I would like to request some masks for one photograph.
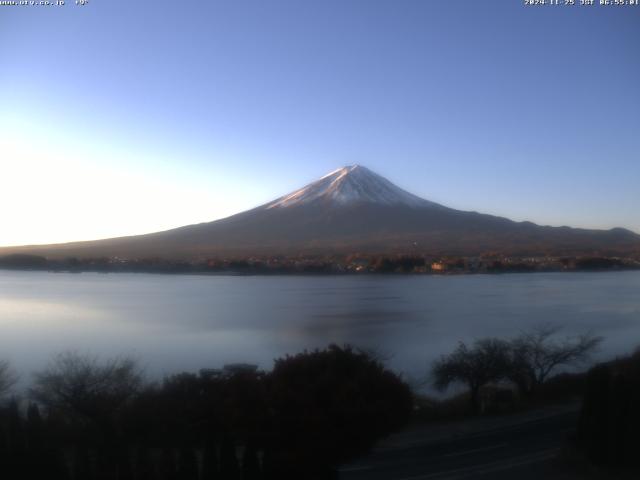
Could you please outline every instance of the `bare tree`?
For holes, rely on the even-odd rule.
[[[67,352],[56,355],[46,369],[35,374],[34,386],[31,390],[32,397],[45,406],[100,423],[109,422],[122,406],[138,392],[142,384],[142,375],[136,361],[130,358],[113,358],[101,362],[95,357],[72,352]]]
[[[511,341],[511,364],[509,377],[518,387],[521,393],[530,396],[549,376],[556,369],[561,366],[579,365],[589,360],[604,338],[587,333],[575,337],[555,338],[562,328],[551,325],[542,325],[522,334]]]
[[[4,396],[4,395],[10,391],[17,381],[17,376],[13,371],[9,362],[5,360],[0,360],[0,397]]]
[[[432,371],[435,387],[442,391],[452,384],[458,382],[466,384],[469,388],[471,405],[473,411],[477,413],[479,409],[479,398],[480,388],[488,383],[498,381],[507,376],[509,363],[509,343],[502,340],[493,338],[489,338],[476,341],[471,348],[461,341],[455,351],[450,354],[443,356],[433,364]]]
[[[374,347],[362,348],[356,348],[355,351],[363,354],[367,356],[373,360],[378,362],[383,365],[387,365],[395,356],[395,354],[378,346]]]

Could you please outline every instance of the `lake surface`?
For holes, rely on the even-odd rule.
[[[263,277],[84,273],[80,274],[0,271],[0,358],[9,359],[27,381],[32,371],[42,368],[54,353],[70,349],[100,355],[133,355],[141,361],[150,377],[187,370],[196,371],[203,367],[219,367],[228,362],[251,362],[270,369],[274,358],[335,342],[376,349],[390,356],[389,365],[414,379],[425,375],[432,360],[455,347],[459,340],[469,341],[486,336],[509,337],[535,325],[550,322],[562,325],[567,336],[590,331],[606,337],[598,358],[627,353],[640,344],[640,272],[572,273],[442,276],[292,276]]]

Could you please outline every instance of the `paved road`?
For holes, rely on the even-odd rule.
[[[486,425],[480,430],[455,437],[430,439],[428,427],[424,427],[424,440],[420,441],[419,431],[411,434],[411,441],[393,441],[356,463],[343,467],[340,474],[341,480],[441,480],[468,479],[506,479],[510,480],[572,478],[569,473],[563,473],[554,460],[570,433],[575,430],[578,414],[575,408],[533,418],[529,417],[516,418],[507,424],[496,418],[496,426]]]

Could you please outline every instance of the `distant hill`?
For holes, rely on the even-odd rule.
[[[168,259],[195,259],[200,258],[260,255],[335,254],[358,252],[369,253],[406,253],[473,256],[489,252],[521,256],[548,255],[623,255],[640,252],[640,235],[625,229],[597,230],[542,226],[529,222],[515,222],[505,218],[473,212],[460,211],[423,199],[403,190],[365,167],[356,165],[341,168],[298,190],[259,207],[222,219],[151,234],[75,243],[1,248],[0,255],[15,253],[42,255],[52,258],[75,256],[80,258],[110,256],[129,258],[161,257]]]

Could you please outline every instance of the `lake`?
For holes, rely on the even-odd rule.
[[[567,336],[589,331],[606,337],[597,358],[602,359],[628,352],[640,344],[640,272],[567,273],[437,276],[222,276],[27,272],[19,271],[0,271],[0,358],[10,360],[25,381],[56,352],[74,350],[103,356],[133,355],[141,361],[150,377],[205,367],[216,368],[226,363],[247,362],[270,368],[274,358],[336,342],[382,351],[392,368],[414,379],[425,375],[433,359],[455,347],[459,340],[469,341],[485,336],[509,337],[538,324],[550,322],[562,325]]]

